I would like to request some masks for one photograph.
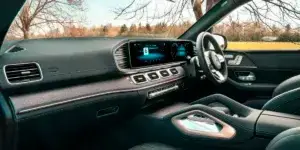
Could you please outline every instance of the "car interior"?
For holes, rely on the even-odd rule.
[[[52,150],[64,149],[104,150],[109,149],[154,150],[171,150],[175,149],[198,150],[293,150],[300,149],[300,110],[300,51],[226,51],[228,43],[226,36],[211,33],[210,28],[217,22],[233,10],[245,4],[249,0],[222,0],[182,35],[175,39],[127,37],[114,38],[98,37],[21,40],[2,42],[1,48],[0,63],[2,67],[0,74],[0,145],[2,150]],[[26,0],[10,0],[1,5],[0,39],[3,41],[9,27],[14,18]],[[157,57],[163,57],[164,59],[148,61]]]

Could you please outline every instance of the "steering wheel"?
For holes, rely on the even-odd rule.
[[[228,71],[227,66],[223,52],[213,35],[208,32],[203,32],[198,35],[196,43],[196,49],[198,50],[197,55],[199,63],[199,64],[207,78],[210,80],[215,84],[220,84],[224,83],[227,79],[228,75]],[[214,48],[214,50],[207,48],[208,43],[212,43],[211,44]]]

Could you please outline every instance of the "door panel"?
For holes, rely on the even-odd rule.
[[[273,91],[280,83],[289,78],[300,74],[300,51],[251,51],[247,52],[225,51],[225,56],[227,61],[229,73],[229,78],[227,83],[220,87],[219,92],[220,92],[243,103],[250,100],[263,100],[267,101],[271,98]]]

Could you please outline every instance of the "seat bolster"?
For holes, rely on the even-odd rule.
[[[284,81],[275,88],[273,92],[272,97],[274,97],[290,90],[292,90],[296,88],[299,88],[300,86],[300,75],[298,75],[293,77],[292,77]]]
[[[285,131],[276,136],[269,144],[266,149],[267,150],[299,150],[300,148],[300,127],[296,127],[298,128],[293,128]]]
[[[300,88],[297,88],[278,95],[270,100],[263,106],[262,110],[266,110],[278,112],[291,114],[298,115],[300,114]]]

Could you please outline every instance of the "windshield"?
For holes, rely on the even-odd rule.
[[[184,33],[189,27],[205,14],[205,12],[218,2],[218,0],[121,0],[27,0],[11,25],[5,39],[6,40],[48,38],[71,37],[117,37],[122,36],[155,37],[172,38],[177,37]]]

